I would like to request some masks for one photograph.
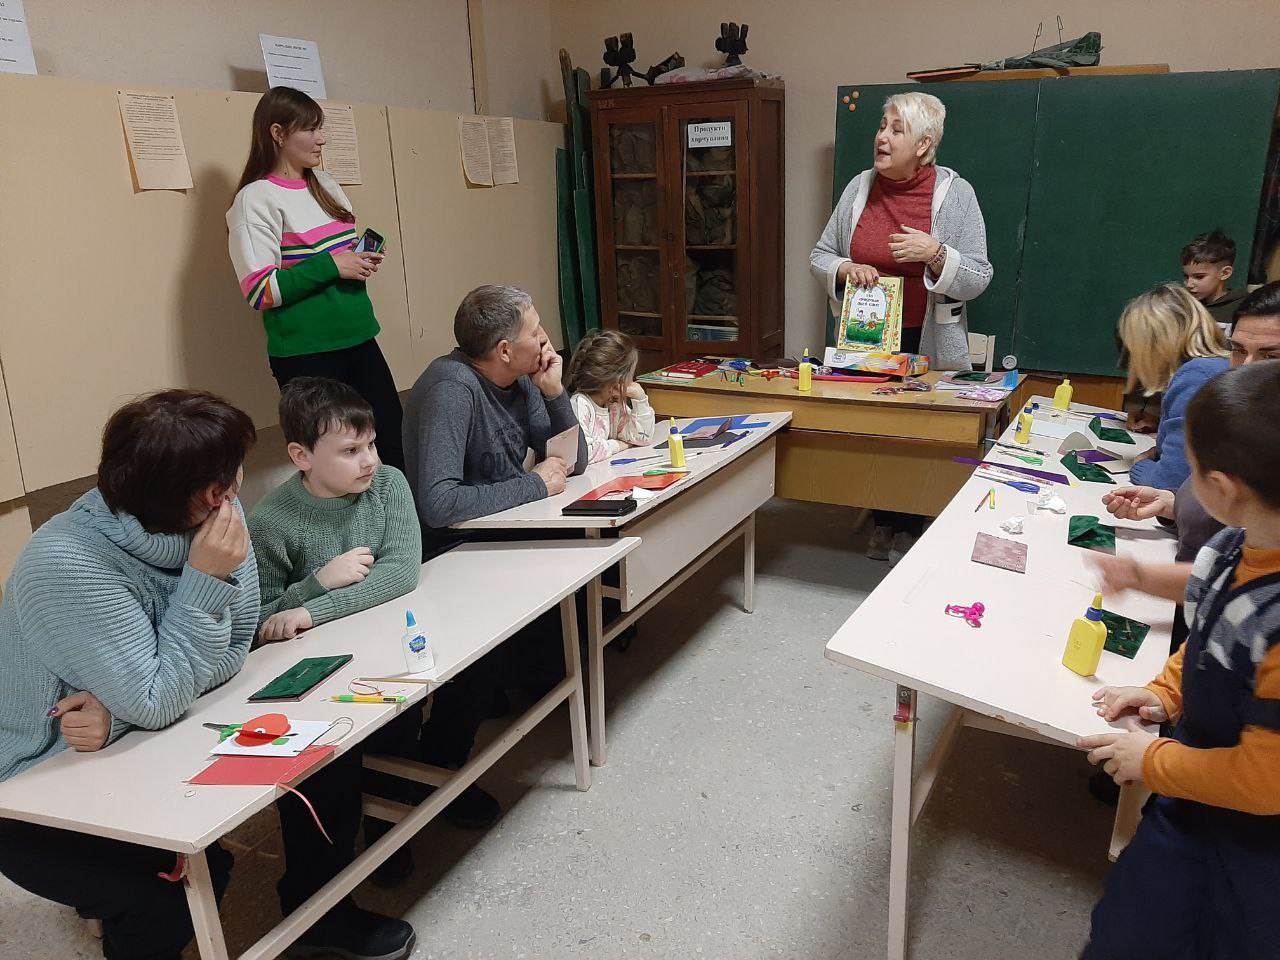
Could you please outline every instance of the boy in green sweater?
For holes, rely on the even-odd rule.
[[[252,512],[247,523],[255,546],[262,593],[259,638],[263,643],[291,639],[301,631],[400,597],[417,587],[421,562],[421,533],[409,486],[401,471],[379,464],[372,408],[351,386],[327,378],[303,377],[290,381],[280,395],[280,419],[289,455],[299,472],[264,498]]]

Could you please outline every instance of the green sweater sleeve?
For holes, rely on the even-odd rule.
[[[379,468],[379,478],[386,477],[383,487],[385,523],[381,544],[368,544],[375,554],[375,562],[365,579],[358,583],[325,592],[308,600],[303,604],[311,614],[315,626],[403,596],[417,586],[422,560],[421,532],[408,482],[399,470],[384,466]]]
[[[309,257],[290,268],[277,270],[276,279],[283,304],[291,304],[318,293],[340,277],[336,263],[330,254],[324,253]]]
[[[257,573],[261,592],[261,603],[257,618],[257,626],[277,612],[301,607],[309,600],[322,595],[326,591],[313,574],[291,583],[297,565],[290,536],[299,527],[295,518],[292,522],[284,509],[268,500],[263,500],[251,513],[248,524],[256,560]]]

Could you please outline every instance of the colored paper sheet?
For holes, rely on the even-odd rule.
[[[1115,482],[1107,472],[1096,464],[1082,463],[1078,460],[1076,453],[1072,452],[1062,457],[1062,465],[1081,481],[1109,484],[1114,485]]]
[[[187,782],[196,785],[272,785],[289,783],[297,779],[314,765],[328,758],[336,750],[332,744],[308,749],[294,757],[262,757],[224,756],[219,758]]]
[[[192,189],[193,182],[178,119],[175,96],[160,94],[117,90],[118,102],[132,164],[139,188],[143,190],[175,190]]]
[[[1101,613],[1102,621],[1107,629],[1107,638],[1104,645],[1104,650],[1133,660],[1150,630],[1150,626],[1104,609]]]
[[[1115,556],[1116,548],[1116,534],[1114,526],[1102,523],[1097,516],[1077,515],[1071,517],[1069,521],[1067,540],[1069,545]]]
[[[736,430],[747,430],[768,427],[768,421],[752,421],[751,415],[737,415],[730,418],[729,429]],[[711,417],[707,418],[695,419],[680,430],[682,434],[692,433],[705,427],[717,425],[723,421],[724,417]]]
[[[1105,425],[1102,418],[1095,416],[1089,423],[1089,430],[1101,440],[1118,443],[1134,444],[1135,442],[1127,430]]]
[[[32,43],[22,0],[0,0],[0,72],[15,73],[33,75],[37,74]]]
[[[971,561],[1022,574],[1026,571],[1028,548],[1026,543],[1014,541],[980,532],[976,535]]]
[[[637,488],[648,490],[661,490],[683,479],[684,474],[673,473],[657,476],[628,476],[616,478],[592,490],[579,499],[584,500],[596,500],[621,494],[625,495]]]

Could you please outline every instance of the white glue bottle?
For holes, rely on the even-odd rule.
[[[412,611],[406,611],[406,629],[403,637],[402,646],[408,673],[417,673],[434,670],[435,665],[434,658],[426,634],[417,624]]]

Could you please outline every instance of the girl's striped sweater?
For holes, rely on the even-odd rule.
[[[290,180],[272,176],[248,184],[238,193],[226,216],[229,232],[229,252],[248,305],[263,312],[270,356],[286,357],[345,349],[370,339],[380,332],[364,282],[341,279],[332,255],[352,245],[357,239],[355,224],[332,219],[312,196],[304,180]],[[346,196],[330,175],[316,170],[315,175],[321,187],[346,208],[352,209]]]

